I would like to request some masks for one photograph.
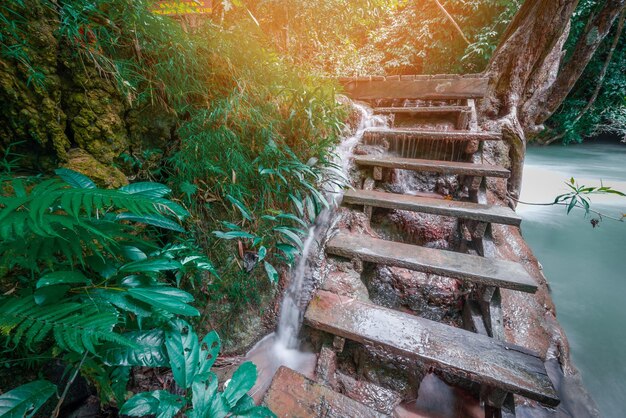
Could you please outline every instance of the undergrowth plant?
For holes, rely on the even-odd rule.
[[[65,388],[58,388],[48,380],[37,380],[0,395],[0,416],[14,417],[31,416],[50,398],[57,395],[57,402],[51,416],[58,416],[68,388],[79,372],[97,385],[102,402],[115,402],[126,415],[137,416],[155,414],[160,417],[172,417],[182,409],[188,410],[188,416],[223,417],[232,412],[240,416],[272,416],[269,411],[255,407],[246,394],[256,380],[256,370],[253,364],[243,364],[223,393],[217,391],[217,379],[210,369],[219,351],[219,339],[216,333],[210,333],[200,342],[192,327],[183,318],[199,317],[192,294],[178,288],[183,280],[206,282],[216,273],[212,264],[188,239],[172,240],[166,246],[158,242],[164,231],[179,234],[184,232],[180,222],[189,215],[184,208],[166,197],[171,191],[159,183],[136,183],[113,190],[98,188],[89,178],[68,169],[58,169],[56,178],[22,178],[7,176],[2,177],[0,204],[0,255],[2,295],[0,299],[0,334],[4,339],[4,354],[17,358],[34,356],[48,360],[59,359],[74,371]],[[132,366],[171,368],[174,379],[183,394],[176,395],[163,390],[136,395],[127,401],[127,388]]]

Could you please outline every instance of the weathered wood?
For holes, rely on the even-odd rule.
[[[405,268],[417,271],[431,273],[491,286],[495,286],[533,293],[537,290],[537,284],[520,264],[504,260],[488,259],[478,256],[428,248],[373,238],[368,235],[340,233],[331,239],[328,243],[326,249],[328,253],[352,259],[358,258],[364,261],[380,264]]]
[[[518,226],[521,222],[521,217],[508,207],[476,204],[477,203],[423,197],[366,190],[347,190],[343,197],[343,203],[411,211],[436,215],[455,217],[462,219],[467,219],[490,223],[495,223]]]
[[[459,112],[457,118],[457,120],[456,129],[460,130],[464,129],[468,129],[470,128],[470,124],[472,117],[472,108],[470,107],[465,107],[469,110]]]
[[[354,160],[357,165],[364,166],[380,167],[429,172],[448,174],[455,174],[504,178],[508,178],[510,172],[506,169],[496,165],[489,165],[469,163],[431,160],[402,158],[386,156],[359,156]]]
[[[383,172],[382,167],[376,166],[374,166],[373,169],[373,179],[378,181],[382,180],[383,176]]]
[[[499,287],[488,286],[483,290],[482,299],[480,302],[481,309],[488,332],[491,337],[500,340],[505,340],[503,314],[501,304],[501,295]]]
[[[484,322],[480,306],[476,301],[466,300],[464,304],[463,311],[463,320],[464,328],[469,331],[482,335],[488,336],[489,335]]]
[[[414,99],[451,100],[483,97],[487,91],[488,79],[472,77],[455,79],[451,78],[427,79],[412,79],[408,77],[395,79],[388,77],[356,78],[355,79],[344,78],[338,79],[344,88],[345,93],[353,99],[361,100],[378,99]]]
[[[502,140],[502,134],[494,132],[458,130],[443,131],[439,131],[405,128],[370,128],[363,132],[363,141],[366,143],[381,140],[413,140],[436,141],[498,141]]]
[[[418,116],[430,116],[453,115],[459,115],[465,112],[471,112],[471,108],[468,106],[420,106],[418,107],[378,107],[373,110],[375,114],[406,114]],[[458,127],[458,129],[465,129],[462,127]]]
[[[337,379],[336,375],[337,365],[337,356],[335,351],[325,344],[321,349],[318,358],[315,371],[315,378],[320,383],[336,389]]]
[[[311,301],[305,314],[306,323],[315,328],[364,344],[373,346],[423,363],[427,366],[458,375],[473,381],[515,393],[551,406],[557,406],[559,401],[542,361],[536,354],[524,348],[429,320],[324,291],[318,291]]]
[[[364,180],[363,185],[363,190],[366,191],[370,191],[374,189],[375,184],[375,180],[371,177],[368,177]],[[366,216],[368,221],[370,221],[372,216],[373,211],[373,207],[368,205],[364,205],[363,209],[364,213]]]
[[[336,418],[343,417],[366,418],[377,418],[386,416],[325,386],[321,385],[282,365],[276,373],[264,398],[264,404],[269,408],[280,418]]]

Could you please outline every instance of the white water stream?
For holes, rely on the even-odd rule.
[[[320,254],[320,244],[335,221],[335,210],[341,202],[343,194],[342,187],[330,182],[331,188],[326,195],[330,208],[322,211],[308,231],[303,247],[302,254],[291,274],[291,280],[284,294],[276,332],[265,337],[247,354],[246,359],[255,362],[259,372],[257,383],[251,394],[258,400],[267,389],[276,370],[283,365],[308,375],[312,375],[316,355],[300,351],[299,333],[305,309],[314,287],[313,272],[310,267],[311,260]],[[343,139],[335,151],[336,159],[335,164],[341,167],[343,174],[347,177],[354,147],[358,144],[367,128],[385,126],[386,118],[373,115],[371,108],[354,103],[354,108],[360,113],[359,124],[355,133]]]

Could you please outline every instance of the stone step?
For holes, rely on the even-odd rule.
[[[520,264],[505,260],[494,259],[449,251],[433,249],[374,238],[363,234],[351,234],[342,232],[333,237],[326,246],[326,253],[378,264],[406,268],[411,270],[435,274],[480,284],[533,293],[537,290],[537,285],[527,272]]]
[[[417,107],[382,107],[374,108],[374,114],[406,114],[420,116],[438,115],[456,114],[464,112],[471,112],[471,107],[467,106],[421,106]]]
[[[479,177],[491,177],[508,178],[510,174],[509,170],[497,165],[478,164],[465,162],[458,162],[431,160],[402,158],[385,155],[381,156],[357,156],[354,161],[357,165],[366,166],[429,172],[447,174],[452,174],[465,175]]]
[[[317,383],[294,371],[281,365],[274,377],[263,402],[278,418],[328,418],[332,417],[375,418],[389,417],[334,391],[330,388]]]
[[[462,376],[478,383],[510,392],[538,401],[549,406],[555,406],[560,403],[541,359],[534,353],[521,347],[415,316],[324,291],[318,291],[311,301],[305,313],[305,321],[311,327],[417,361],[445,372]]]
[[[478,221],[482,222],[503,224],[519,226],[521,222],[521,217],[508,207],[485,205],[476,203],[398,194],[367,190],[349,190],[344,194],[343,203],[411,211]]]
[[[426,130],[410,128],[368,128],[363,135],[363,139],[366,143],[381,140],[412,140],[410,139],[429,141],[439,140],[452,141],[466,141],[475,140],[479,141],[498,140],[502,140],[502,136],[500,133],[479,131],[455,130],[444,131]]]

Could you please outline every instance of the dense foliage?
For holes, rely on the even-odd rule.
[[[334,75],[420,74],[481,72],[496,48],[501,35],[522,3],[521,0],[449,0],[440,2],[460,27],[462,36],[433,0],[423,1],[399,1],[395,0],[361,1],[334,0],[322,3],[303,0],[277,1],[245,2],[263,30],[274,41],[275,47],[296,63],[309,66],[319,73]],[[541,142],[557,139],[565,143],[581,142],[583,138],[605,133],[626,137],[626,77],[624,73],[626,52],[626,37],[621,36],[604,80],[598,79],[617,29],[616,23],[567,100],[547,124],[547,129],[539,138]],[[598,0],[585,0],[580,2],[574,17],[566,49],[570,52],[581,35],[590,16],[606,3]],[[598,97],[589,109],[585,109],[598,83],[602,83]]]
[[[539,139],[544,142],[558,140],[564,143],[581,142],[586,138],[605,133],[615,135],[626,141],[626,37],[623,32],[619,33],[617,21],[608,36],[604,40],[599,50],[587,67],[571,93],[559,109],[550,119],[547,124],[547,129]],[[600,8],[604,2],[596,0],[581,1],[573,18],[571,30],[566,46],[570,50],[580,37],[590,16]],[[612,42],[616,36],[620,37],[608,65],[604,79],[600,79],[601,71],[610,52]],[[590,103],[596,88],[600,88],[598,94],[594,101]]]
[[[224,393],[218,392],[217,377],[210,371],[219,351],[219,339],[215,332],[209,333],[200,343],[190,324],[181,318],[199,316],[200,312],[190,304],[195,297],[179,288],[183,281],[202,281],[209,272],[214,272],[213,266],[188,239],[174,240],[164,246],[157,241],[163,230],[183,233],[180,223],[189,213],[166,197],[171,191],[159,183],[139,182],[115,190],[98,188],[89,178],[67,169],[57,169],[58,178],[47,179],[6,176],[1,186],[4,192],[0,204],[2,265],[15,281],[5,284],[0,301],[0,330],[6,339],[5,352],[16,359],[5,359],[6,365],[27,361],[31,357],[39,359],[36,363],[56,358],[62,360],[76,375],[79,371],[94,382],[104,403],[114,402],[123,407],[121,412],[133,416],[156,414],[160,417],[172,417],[191,401],[189,416],[224,416],[232,410],[242,417],[251,414],[272,415],[267,411],[262,413],[246,394],[256,380],[256,370],[253,364],[242,364]],[[0,396],[0,416],[31,416],[55,393],[62,393],[51,416],[58,416],[67,390],[62,390],[47,380],[36,380]],[[175,382],[187,395],[178,395],[162,390],[138,394],[126,401],[130,369],[134,366],[171,368]]]
[[[97,386],[102,402],[123,406],[125,414],[170,416],[183,407],[189,416],[268,415],[268,411],[255,409],[246,394],[257,372],[245,364],[222,393],[210,369],[219,349],[214,330],[220,331],[226,346],[246,347],[263,329],[233,333],[237,325],[263,314],[276,292],[280,273],[300,253],[302,235],[326,203],[324,185],[342,181],[333,162],[332,149],[342,129],[345,112],[336,102],[334,83],[307,76],[275,54],[257,26],[248,18],[222,25],[212,21],[189,22],[151,13],[149,1],[111,0],[22,0],[0,5],[0,98],[8,108],[7,123],[0,128],[3,179],[0,206],[2,247],[0,273],[2,322],[0,328],[8,348],[2,360],[7,368],[38,367],[56,359]],[[38,380],[0,397],[2,412],[29,413],[56,392],[61,405],[63,388],[55,389],[38,375]],[[126,387],[132,366],[171,367],[177,392],[152,391],[127,399]],[[72,170],[56,170],[60,178],[50,177],[50,169],[60,164],[98,175],[98,184],[111,186],[128,178],[136,182],[107,189]],[[207,360],[197,368],[181,371],[180,367],[192,359]],[[35,21],[41,31],[31,31]]]

